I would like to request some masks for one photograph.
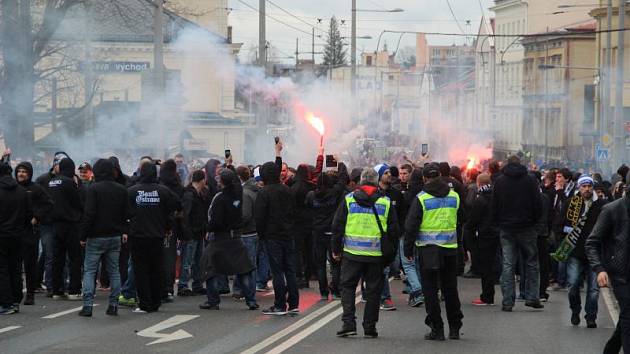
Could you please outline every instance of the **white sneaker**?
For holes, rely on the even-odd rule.
[[[82,299],[82,295],[80,294],[71,294],[67,295],[67,300],[72,301],[81,301]]]
[[[133,313],[142,314],[146,314],[147,312],[143,310],[138,307],[136,308],[132,311]]]

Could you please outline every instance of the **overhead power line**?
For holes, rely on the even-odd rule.
[[[621,29],[595,30],[590,30],[574,32],[549,32],[533,34],[495,34],[483,35],[483,37],[506,38],[516,38],[520,37],[527,38],[556,37],[570,37],[595,34],[613,33],[623,31],[630,31],[630,28],[625,28]],[[470,34],[439,32],[413,31],[387,30],[383,30],[380,34],[389,33],[421,34],[430,35],[445,36],[466,37],[470,37]]]
[[[465,34],[465,32],[461,26],[450,3],[450,0],[446,0],[446,2],[452,15],[452,16],[461,32],[464,34]]]
[[[265,14],[265,16],[277,22],[297,31],[306,34],[310,36],[312,34],[311,33],[280,20],[268,14]],[[259,12],[259,10],[258,9],[242,0],[237,1],[244,5],[257,12]]]
[[[292,17],[307,25],[320,31],[323,32],[327,33],[328,32],[308,22],[297,16],[285,9],[278,5],[274,2],[270,0],[266,0],[266,1],[282,11]]]

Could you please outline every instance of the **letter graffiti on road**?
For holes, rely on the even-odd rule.
[[[158,338],[158,339],[147,344],[148,345],[158,344],[193,337],[193,335],[181,329],[171,333],[157,333],[164,330],[184,323],[199,317],[199,315],[176,315],[151,327],[143,330],[137,333],[138,336],[153,338]]]

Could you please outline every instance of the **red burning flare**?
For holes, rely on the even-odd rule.
[[[469,157],[469,161],[466,167],[466,170],[470,170],[474,168],[476,165],[476,158],[474,157]]]
[[[309,124],[321,135],[319,136],[323,136],[325,131],[325,126],[323,120],[320,118],[315,116],[310,112],[309,111],[306,115],[306,119]]]

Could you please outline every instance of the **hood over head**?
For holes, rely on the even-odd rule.
[[[75,174],[75,164],[74,162],[71,158],[67,157],[59,161],[59,169],[60,175],[70,178],[72,178]]]
[[[275,184],[280,183],[280,170],[274,162],[266,162],[261,166],[260,171],[261,176],[263,181],[266,185],[269,184]]]
[[[174,160],[170,159],[162,163],[160,167],[160,171],[159,176],[160,182],[168,186],[172,186],[179,185],[180,183],[179,175],[177,173],[177,166]]]
[[[96,182],[107,181],[114,181],[114,173],[115,167],[111,160],[112,159],[99,159],[94,165],[93,170]]]
[[[527,169],[524,165],[520,164],[521,163],[509,162],[503,169],[503,174],[511,178],[520,178],[523,176],[528,174]]]
[[[205,165],[206,175],[209,180],[214,178],[215,176],[216,178],[216,172],[217,166],[221,165],[220,161],[216,159],[209,159]]]
[[[28,175],[29,176],[27,182],[22,184],[28,184],[31,182],[33,175],[33,168],[31,163],[27,161],[24,161],[19,163],[16,167],[15,172],[15,177],[17,180],[17,170],[19,169],[23,169],[27,171]]]
[[[140,171],[140,175],[139,182],[142,183],[157,183],[157,168],[155,164],[156,163],[145,163],[141,166]]]
[[[297,169],[295,174],[294,181],[309,181],[313,178],[311,178],[311,173],[310,166],[307,164],[300,164]]]
[[[448,184],[444,180],[440,178],[436,178],[427,182],[424,186],[423,190],[427,193],[435,197],[440,198],[446,197],[450,193],[450,188]]]
[[[18,185],[17,181],[11,177],[10,172],[8,173],[10,174],[0,174],[0,189],[8,190],[12,190],[16,188]],[[0,166],[3,165],[5,164],[0,164]],[[0,167],[1,170],[3,168],[1,167]]]

